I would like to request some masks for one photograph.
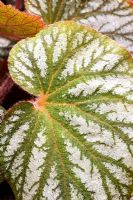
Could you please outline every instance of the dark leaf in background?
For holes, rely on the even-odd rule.
[[[8,108],[13,107],[11,106],[19,101],[28,100],[30,100],[31,98],[35,98],[34,97],[23,90],[18,86],[15,84],[14,85],[4,100],[2,104],[2,106],[6,109],[10,109]]]
[[[4,181],[4,182],[0,184],[0,200],[14,200],[15,199],[12,191],[10,187],[6,181]]]
[[[0,59],[0,105],[3,103],[6,96],[9,92],[10,91],[14,84],[9,74],[7,66],[7,60],[5,59]]]
[[[6,5],[10,4],[22,11],[24,10],[24,1],[22,0],[2,0],[2,2]]]

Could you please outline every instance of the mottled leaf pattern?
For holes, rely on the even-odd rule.
[[[0,153],[0,184],[3,180],[3,170],[2,161],[2,157]],[[0,124],[2,121],[5,113],[5,109],[1,106],[0,107]],[[1,147],[1,146],[0,145],[0,147]]]
[[[44,24],[39,17],[30,15],[26,14],[28,13],[21,12],[10,5],[7,6],[0,2],[0,34],[1,36],[16,40],[28,37],[32,37],[33,36],[41,30],[44,26]]]
[[[14,191],[17,200],[120,200],[129,200],[131,196],[133,171],[133,154],[132,149],[133,127],[133,70],[132,66],[133,60],[127,51],[120,47],[112,40],[91,29],[72,22],[61,22],[50,26],[41,32],[34,38],[21,41],[11,50],[9,61],[9,69],[12,76],[16,83],[30,93],[37,96],[35,101],[31,102],[23,102],[16,105],[8,111],[4,119],[1,127],[2,137],[1,142],[4,165],[6,169],[6,177]]]
[[[0,123],[1,123],[4,116],[5,110],[1,105],[0,107]]]
[[[97,30],[105,34],[106,34],[114,39],[125,47],[133,54],[133,8],[129,2],[128,0],[83,0],[53,0],[49,1],[45,0],[26,0],[26,6],[27,10],[31,13],[34,13],[41,16],[46,23],[52,23],[56,21],[72,19],[91,26]]]

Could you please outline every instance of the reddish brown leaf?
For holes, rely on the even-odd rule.
[[[130,4],[129,5],[133,6],[133,0],[128,0],[126,1]]]
[[[11,39],[17,40],[22,39],[27,37],[31,37],[33,36],[41,30],[45,26],[44,24],[38,16],[33,16],[28,14],[24,12],[22,12],[14,8],[10,5],[4,5],[1,1],[0,4],[0,35],[8,38]]]

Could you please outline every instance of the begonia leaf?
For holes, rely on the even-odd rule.
[[[62,0],[53,0],[49,1],[45,0],[25,0],[26,7],[29,12],[32,13],[36,14],[42,17],[43,19],[47,24],[62,20],[75,20],[80,22],[91,26],[100,32],[101,32],[108,35],[121,44],[125,47],[133,54],[133,7],[130,5],[133,5],[132,1],[128,0]]]
[[[1,153],[4,159],[5,177],[10,184],[17,200],[114,200],[129,200],[132,192],[133,166],[132,138],[133,133],[133,60],[128,52],[111,39],[91,29],[73,22],[59,22],[46,28],[35,37],[31,39],[26,39],[16,44],[11,51],[9,59],[9,70],[12,77],[16,83],[31,94],[36,96],[35,101],[26,102],[22,102],[15,105],[6,113],[0,129],[1,133]]]

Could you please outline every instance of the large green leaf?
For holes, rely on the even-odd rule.
[[[26,0],[26,7],[29,12],[34,13],[41,16],[46,23],[52,23],[56,21],[72,19],[91,26],[99,31],[108,35],[123,45],[132,53],[133,53],[133,8],[128,2],[128,0],[49,0],[51,1],[43,0]]]
[[[59,200],[129,200],[132,188],[133,167],[132,146],[133,120],[132,116],[133,112],[133,60],[127,51],[120,47],[112,40],[89,28],[77,24],[73,22],[61,22],[50,26],[38,34],[35,38],[24,40],[16,44],[11,51],[9,61],[9,69],[13,79],[23,88],[30,93],[36,95],[36,99],[29,102],[21,102],[8,111],[3,121],[1,128],[2,136],[1,143],[5,169],[6,169],[6,178],[9,182],[15,194],[17,200]]]

